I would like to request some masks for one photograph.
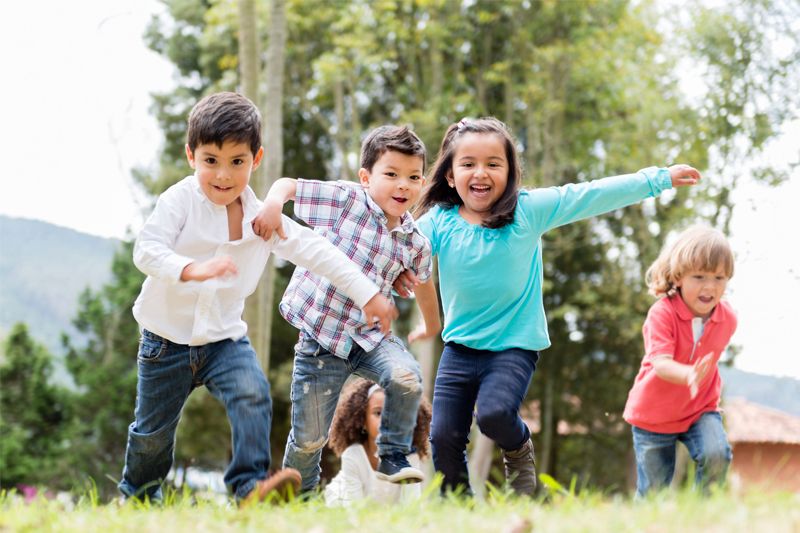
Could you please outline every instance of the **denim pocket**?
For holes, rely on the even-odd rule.
[[[144,362],[152,362],[158,360],[165,350],[166,346],[166,341],[160,337],[147,331],[143,331],[140,343],[138,355],[138,360]]]

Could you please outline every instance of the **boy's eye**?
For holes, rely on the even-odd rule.
[[[206,157],[204,160],[204,162],[210,165],[212,165],[216,163],[216,158],[212,157]]]
[[[244,160],[238,158],[233,160],[233,164],[236,166],[238,166],[244,164]]]
[[[388,171],[384,173],[386,174],[385,175],[389,177],[395,177],[398,175],[394,172]]]
[[[408,178],[412,180],[412,181],[416,181],[422,179],[421,176],[417,175],[413,175]]]

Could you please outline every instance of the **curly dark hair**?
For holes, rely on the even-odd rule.
[[[367,437],[366,432],[363,431],[366,417],[368,398],[368,391],[375,383],[362,378],[358,378],[346,386],[342,393],[336,409],[330,430],[328,446],[339,456],[352,444],[365,442]],[[412,443],[421,459],[429,455],[429,441],[431,414],[431,403],[423,396],[418,411],[417,420],[413,436]]]

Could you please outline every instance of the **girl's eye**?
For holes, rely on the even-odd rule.
[[[412,180],[412,181],[416,181],[421,179],[421,176],[415,175],[413,175],[408,178]]]
[[[396,177],[398,175],[394,172],[386,172],[385,175],[392,178]]]

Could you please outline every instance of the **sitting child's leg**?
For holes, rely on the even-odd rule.
[[[634,449],[637,468],[637,497],[642,497],[652,490],[657,490],[667,487],[671,483],[675,468],[676,454],[676,446],[678,435],[674,434],[664,434],[652,432],[633,426],[632,428]]]
[[[145,330],[142,334],[138,355],[138,375],[135,420],[129,427],[125,463],[122,479],[118,488],[126,497],[147,498],[153,501],[161,500],[161,483],[166,477],[172,465],[174,452],[175,434],[182,408],[192,389],[192,374],[188,361],[188,346],[177,345]]]
[[[538,360],[538,352],[514,348],[496,352],[482,352],[478,360],[478,364],[481,380],[477,397],[477,423],[482,433],[496,442],[504,452],[504,462],[507,479],[516,493],[522,495],[533,495],[537,485],[533,447],[530,430],[519,415],[521,405],[524,400]]]
[[[240,501],[253,491],[259,482],[267,478],[271,460],[270,453],[270,438],[272,405],[269,386],[249,340],[245,337],[237,341],[226,340],[206,345],[197,355],[198,378],[225,407],[231,427],[233,448],[232,458],[224,478],[226,484],[233,493],[236,499]]]
[[[378,383],[386,394],[377,444],[380,461],[377,474],[378,478],[394,482],[420,482],[423,478],[422,472],[409,464],[405,457],[412,452],[413,434],[422,393],[421,371],[418,363],[412,354],[408,352],[400,340],[392,335],[384,339],[378,347],[368,353],[357,348],[351,356],[351,361],[355,368],[355,373]]]
[[[695,480],[696,485],[706,491],[711,484],[720,484],[724,483],[729,465],[732,459],[732,452],[725,433],[721,417],[718,412],[709,412],[702,415],[700,419],[691,426],[687,432],[682,435],[680,440],[686,444],[690,455],[697,465]]]
[[[346,361],[325,351],[311,338],[300,339],[295,348],[295,355],[291,389],[291,399],[292,403],[291,416],[292,427],[287,439],[283,463],[284,467],[297,469],[302,477],[301,491],[313,490],[319,483],[321,470],[320,463],[322,450],[328,439],[328,433],[333,417],[341,389],[349,374]]]

